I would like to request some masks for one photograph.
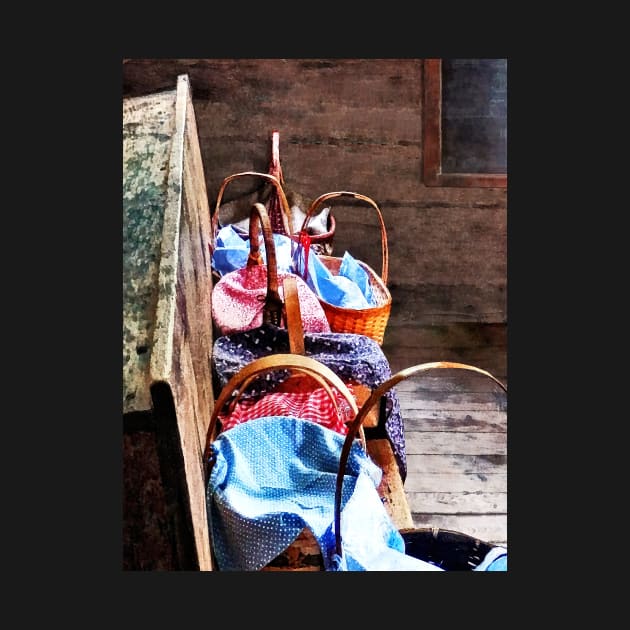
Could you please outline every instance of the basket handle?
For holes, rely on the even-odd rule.
[[[325,389],[337,409],[337,402],[330,388],[330,384],[338,390],[349,404],[354,415],[358,414],[358,408],[354,396],[340,378],[330,368],[316,360],[303,355],[279,353],[266,356],[255,360],[245,366],[231,378],[221,391],[214,405],[207,433],[207,441],[204,453],[204,460],[206,481],[209,473],[208,460],[210,452],[210,447],[213,440],[219,414],[230,398],[235,403],[251,381],[255,377],[266,372],[283,369],[287,369],[309,375]]]
[[[357,415],[348,428],[348,432],[341,452],[339,469],[337,477],[335,496],[335,528],[336,550],[337,555],[342,556],[340,523],[341,517],[341,499],[343,480],[347,461],[354,437],[372,408],[376,405],[387,391],[398,383],[414,375],[434,369],[462,369],[476,372],[488,377],[496,383],[507,393],[507,388],[501,381],[485,370],[468,364],[453,362],[440,361],[418,364],[399,371],[374,390],[362,406]]]
[[[271,159],[269,169],[269,173],[277,178],[283,187],[285,184],[283,174],[280,162],[279,151],[279,130],[272,130],[272,144]]]
[[[292,236],[291,231],[287,231],[285,222],[286,214],[283,210],[281,202],[278,195],[271,194],[268,204],[269,214],[273,231],[282,234]],[[272,143],[271,159],[269,167],[269,173],[277,178],[283,188],[285,183],[279,156],[279,132],[276,130],[272,130]],[[291,216],[289,213],[289,221]]]
[[[247,262],[247,267],[255,266],[264,264],[260,250],[260,227],[262,227],[263,239],[265,244],[267,267],[267,289],[263,309],[263,323],[272,324],[279,326],[281,321],[283,310],[283,302],[278,291],[277,262],[273,234],[269,217],[265,206],[257,201],[252,207],[250,215],[249,228],[250,251]]]
[[[253,176],[262,178],[271,182],[276,189],[281,206],[284,226],[287,234],[292,236],[292,216],[290,207],[280,181],[274,176],[270,174],[253,171],[246,171],[233,174],[225,178],[222,183],[218,192],[214,211],[211,218],[211,251],[213,251],[216,245],[216,238],[218,231],[218,225],[220,206],[224,192],[228,184],[235,179],[247,176]]]
[[[380,226],[381,234],[382,263],[381,274],[381,278],[385,284],[387,284],[388,274],[388,245],[385,225],[381,211],[375,201],[369,197],[358,193],[346,191],[336,191],[322,194],[312,202],[306,213],[306,215],[300,230],[300,233],[304,232],[311,218],[315,213],[315,209],[320,205],[327,200],[344,196],[349,196],[358,200],[364,201],[371,205],[376,210]]]
[[[285,318],[286,326],[288,334],[290,351],[293,354],[305,355],[304,331],[301,316],[297,286],[297,278],[294,276],[288,276],[283,279],[284,297],[286,313]]]
[[[299,297],[297,289],[297,280],[295,276],[286,276],[283,281],[285,305],[286,310],[285,319],[289,342],[290,352],[295,354],[306,355],[305,346],[305,340],[299,302]],[[359,440],[364,450],[367,450],[366,436],[363,426],[358,428]]]

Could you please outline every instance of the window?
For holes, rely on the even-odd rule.
[[[424,75],[423,120],[423,182],[429,186],[478,187],[507,187],[507,59],[425,59],[423,66]]]

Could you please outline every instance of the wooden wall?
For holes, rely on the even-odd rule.
[[[209,199],[211,209],[223,178],[238,171],[268,169],[271,130],[280,130],[280,156],[287,187],[301,194],[306,204],[325,191],[350,190],[372,197],[383,211],[389,244],[389,286],[394,301],[384,345],[404,340],[408,328],[467,323],[505,324],[507,320],[506,288],[507,189],[426,187],[422,180],[422,96],[423,78],[422,59],[129,59],[123,61],[123,97],[173,88],[178,74],[189,74]],[[367,207],[351,205],[336,208],[335,256],[346,250],[380,271],[380,235],[373,212]],[[245,192],[234,185],[233,195]]]

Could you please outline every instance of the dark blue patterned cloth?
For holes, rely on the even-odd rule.
[[[328,367],[346,382],[354,381],[373,390],[392,376],[391,368],[379,344],[367,336],[351,333],[308,333],[304,335],[305,355],[318,361]],[[213,344],[212,367],[216,392],[220,391],[237,372],[256,359],[276,353],[290,353],[288,330],[272,325],[264,324],[256,329],[218,337]],[[391,444],[403,482],[407,474],[404,428],[399,399],[394,386],[384,396],[385,406],[379,416],[380,429],[384,431]],[[272,390],[290,374],[285,370],[278,370],[274,373],[257,376],[242,396],[257,397]]]

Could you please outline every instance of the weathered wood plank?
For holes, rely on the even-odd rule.
[[[497,472],[504,472],[507,464],[507,455],[503,454],[464,455],[460,454],[453,455],[443,454],[411,454],[407,455],[408,469],[419,473],[446,473],[481,474]]]
[[[409,496],[413,493],[442,491],[457,492],[477,492],[481,489],[485,492],[507,492],[507,466],[497,467],[505,472],[465,474],[457,473],[431,473],[414,471],[408,472],[405,482],[405,491]]]
[[[488,411],[499,410],[504,413],[506,409],[506,401],[500,400],[506,397],[503,392],[486,391],[480,392],[462,392],[454,391],[457,385],[443,384],[443,389],[430,389],[406,390],[400,387],[401,383],[396,389],[400,400],[405,402],[405,407],[413,411],[433,411],[446,409],[450,411]]]
[[[406,433],[406,450],[408,455],[423,455],[427,454],[436,455],[452,454],[463,455],[507,455],[507,441],[505,433],[478,433],[468,432],[464,433],[454,432],[414,432]]]
[[[429,514],[505,514],[507,510],[507,492],[484,492],[478,491],[476,492],[424,492],[418,493],[414,492],[408,493],[409,507],[414,515],[421,512]]]
[[[395,291],[391,289],[392,293],[392,310],[382,346],[394,372],[419,363],[438,360],[462,362],[484,369],[507,385],[507,326],[498,324],[460,322],[453,324],[440,324],[424,325],[407,301],[394,300]],[[442,370],[438,373],[429,372],[418,378],[410,379],[396,386],[399,391],[417,390],[420,399],[428,390],[463,392],[502,392],[498,386],[485,376],[457,370],[453,371]],[[404,315],[402,309],[408,309],[408,317]],[[407,317],[407,323],[399,323]]]
[[[156,434],[164,494],[169,515],[171,544],[177,549],[177,568],[208,570],[212,568],[210,553],[201,457],[213,402],[209,360],[212,347],[210,290],[212,286],[209,252],[210,227],[207,194],[188,79],[180,75],[176,89],[145,99],[126,101],[123,109],[130,117],[123,119],[123,129],[128,139],[124,165],[125,254],[125,327],[143,331],[141,353],[134,345],[140,343],[132,331],[124,337],[124,357],[141,356],[142,362],[128,360],[126,364],[139,369],[125,371],[126,392],[127,404],[125,411],[137,411],[138,401],[153,408],[156,419]],[[156,143],[160,150],[158,160]]]
[[[495,383],[484,375],[461,370],[456,371],[444,369],[441,374],[435,376],[436,372],[425,372],[420,376],[399,382],[396,386],[398,392],[421,403],[426,399],[431,400],[436,400],[449,403],[462,399],[468,399],[472,402],[481,401],[496,401],[497,395],[506,399],[506,393]],[[502,348],[496,348],[497,354],[501,352]],[[453,376],[454,372],[462,377]],[[489,372],[496,376],[493,372]]]
[[[372,439],[367,441],[367,449],[371,459],[383,470],[383,476],[378,488],[378,492],[392,521],[398,529],[412,527],[412,522],[410,510],[397,463],[394,456],[390,443],[387,439]]]
[[[352,383],[354,393],[357,403],[358,408],[361,408],[372,392],[372,390],[363,384],[357,383]],[[379,416],[379,406],[375,405],[366,416],[362,424],[362,428],[375,428],[378,426]]]
[[[123,101],[123,413],[150,409],[151,405],[149,387],[150,383],[149,364],[155,329],[155,311],[157,300],[157,286],[162,238],[163,210],[166,198],[169,153],[175,127],[174,114],[176,91]]]
[[[409,435],[413,432],[437,431],[450,432],[482,432],[507,433],[507,427],[506,413],[502,412],[480,409],[472,410],[464,415],[460,410],[446,411],[431,411],[423,410],[417,411],[406,409],[404,420],[405,433]]]

